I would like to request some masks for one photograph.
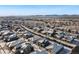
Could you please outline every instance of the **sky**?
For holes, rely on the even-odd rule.
[[[64,15],[62,14],[74,15],[72,14],[78,15],[79,13],[79,5],[0,5],[0,16],[10,16],[23,15],[23,16],[26,15]]]

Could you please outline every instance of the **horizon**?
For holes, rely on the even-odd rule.
[[[79,7],[78,9],[79,5],[0,5],[0,16],[25,16],[38,15],[79,15]]]

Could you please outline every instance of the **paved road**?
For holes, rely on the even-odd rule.
[[[69,47],[72,48],[76,47],[76,45],[63,41],[58,39],[47,36],[40,33],[35,32],[32,30],[22,25],[20,26],[22,27],[28,31],[32,32],[32,33],[37,35],[43,37],[47,38],[51,40],[59,43]]]

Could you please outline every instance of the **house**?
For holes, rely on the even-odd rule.
[[[11,32],[8,30],[4,30],[0,32],[4,33],[2,34],[3,36],[8,34],[9,33]]]
[[[48,32],[47,30],[47,35],[52,36],[53,32],[53,30],[49,30]]]
[[[41,29],[37,27],[34,27],[33,30],[35,31],[39,31]]]
[[[45,31],[41,31],[41,33],[47,35],[47,32]]]
[[[37,50],[31,53],[32,54],[47,54],[49,53],[45,50],[41,51],[37,51]]]
[[[19,39],[19,36],[18,38],[16,34],[12,34],[11,36],[10,34],[8,41],[13,41]]]
[[[39,40],[36,44],[40,46],[45,48],[46,47],[50,45],[51,44],[48,40],[44,39],[40,40]]]
[[[32,37],[27,39],[30,41],[34,43],[35,43],[39,40],[42,39],[42,38],[36,35],[35,35]]]
[[[34,49],[30,43],[22,43],[24,44],[20,44],[22,45],[21,48],[16,50],[15,53],[16,54],[28,54],[34,51]]]
[[[56,54],[62,51],[63,48],[64,50],[64,46],[56,43],[52,44],[45,48],[49,51],[50,51],[50,53]]]
[[[10,34],[12,35],[8,35],[4,36],[4,41],[8,42],[13,41],[19,39],[16,34]]]
[[[60,45],[54,44],[52,51],[53,50],[52,52],[56,54],[60,52],[61,50],[62,52],[63,47],[64,49],[63,45]]]
[[[71,43],[76,45],[79,46],[79,39],[77,39],[75,38]]]
[[[61,31],[58,31],[56,37],[59,39],[63,39],[64,37],[65,35],[66,37],[66,33]]]
[[[66,40],[66,41],[70,42],[74,41],[75,37],[73,36],[65,36]]]
[[[7,45],[9,48],[13,48],[17,45],[21,44],[21,43],[25,42],[25,41],[18,39],[20,40],[11,41],[13,42],[8,42]]]
[[[25,34],[24,32],[24,37],[27,39],[34,36],[33,35],[31,32],[26,32]]]

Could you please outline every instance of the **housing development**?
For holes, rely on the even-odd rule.
[[[78,54],[79,52],[79,22],[78,18],[79,20],[79,15],[34,15],[30,16],[10,16],[0,17],[0,54]]]

